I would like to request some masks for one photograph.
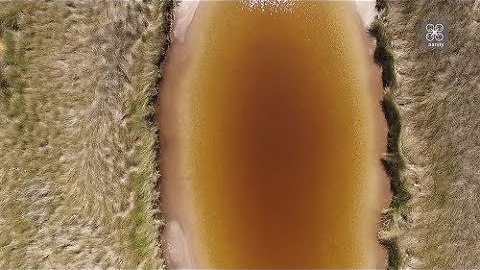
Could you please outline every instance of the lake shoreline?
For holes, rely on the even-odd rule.
[[[178,247],[171,247],[178,258],[170,261],[178,261],[171,266],[177,265],[194,267],[199,264],[194,258],[199,256],[195,250],[187,247],[199,246],[195,242],[195,233],[193,229],[188,229],[194,227],[196,223],[193,219],[194,214],[193,209],[189,209],[188,205],[192,205],[192,201],[188,197],[188,187],[182,184],[177,182],[177,183],[164,184],[163,193],[162,193],[167,222],[166,237],[167,241],[180,242],[176,244],[182,246],[189,251],[178,251]],[[162,133],[162,142],[167,141],[168,145],[162,148],[162,155],[172,157],[171,161],[162,157],[162,168],[172,167],[161,171],[164,177],[164,182],[168,182],[169,177],[181,179],[181,176],[172,173],[178,168],[174,163],[179,161],[182,158],[170,156],[169,152],[176,147],[181,147],[174,137],[175,130],[164,131],[163,127],[167,124],[168,120],[166,114],[177,120],[180,112],[169,102],[176,98],[164,92],[169,92],[162,88],[173,87],[168,82],[170,74],[179,72],[183,64],[188,66],[188,53],[186,54],[194,43],[188,38],[198,26],[199,20],[198,13],[193,17],[192,25],[186,28],[185,36],[181,38],[177,37],[172,37],[172,44],[165,63],[165,82],[162,83],[161,97],[159,103],[157,103],[157,108],[161,107],[162,116],[157,122]],[[390,199],[389,185],[383,169],[379,160],[376,170],[378,181],[377,186],[379,190],[380,203],[375,206],[375,216],[378,217],[376,230],[372,233],[376,240],[378,231],[380,227],[380,212],[388,203]],[[378,155],[378,161],[385,151],[386,145],[386,126],[384,117],[380,107],[374,109],[376,122],[375,125],[375,141],[379,142],[375,147],[376,155]],[[383,97],[383,89],[380,82],[380,88],[378,88],[379,78],[379,70],[377,66],[372,66],[371,73],[371,84],[373,104],[377,104]],[[378,255],[375,264],[376,268],[386,266],[386,254],[384,249],[378,243],[376,248]],[[365,42],[373,42],[371,38],[365,34]],[[181,55],[182,60],[177,61],[173,55]],[[172,62],[176,62],[177,67],[171,68]],[[167,225],[169,221],[174,221],[172,226]],[[371,43],[368,46],[370,50],[374,44]],[[372,60],[373,65],[373,57],[369,56]],[[171,193],[176,195],[168,195]]]

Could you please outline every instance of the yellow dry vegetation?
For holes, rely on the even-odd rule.
[[[0,58],[0,268],[109,268],[128,269],[137,268],[158,269],[164,267],[162,248],[159,238],[162,222],[158,207],[156,156],[156,132],[150,120],[153,112],[151,101],[156,92],[159,75],[159,65],[167,40],[169,1],[10,1],[0,3],[0,32],[2,37],[4,54]]]
[[[389,153],[384,161],[391,176],[394,198],[391,207],[387,209],[384,230],[381,234],[382,241],[390,248],[389,268],[437,269],[480,268],[480,258],[478,254],[478,238],[480,231],[478,220],[480,213],[479,203],[480,177],[478,171],[480,156],[480,109],[480,78],[479,57],[480,31],[478,20],[480,16],[480,5],[478,1],[412,1],[376,0],[381,12],[377,22],[384,34],[379,35],[381,47],[377,48],[377,57],[384,66],[384,81],[386,86],[385,111],[390,124]],[[420,42],[421,25],[427,23],[444,23],[443,33],[446,38],[445,48],[428,47]]]

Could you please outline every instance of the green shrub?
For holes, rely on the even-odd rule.
[[[15,60],[15,38],[14,34],[11,30],[7,30],[6,32],[5,30],[3,37],[4,53],[3,58],[4,56],[5,62],[9,65],[13,65]]]
[[[376,0],[376,2],[375,6],[376,10],[380,12],[381,11],[387,8],[387,0]]]
[[[0,14],[0,36],[2,36],[6,30],[11,30],[18,31],[20,27],[19,22],[19,12],[15,11],[11,11],[3,14]]]
[[[375,49],[374,56],[374,61],[382,67],[382,82],[384,87],[391,87],[396,84],[395,75],[394,59],[391,52],[388,39],[385,34],[383,29],[383,25],[377,20],[370,26],[369,31],[370,35],[374,37],[377,41],[377,45]]]

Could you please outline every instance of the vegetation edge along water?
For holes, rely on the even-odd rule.
[[[388,1],[384,0],[376,0],[376,7],[378,14],[369,29],[370,35],[376,39],[376,46],[374,54],[374,60],[382,69],[382,81],[384,89],[384,96],[382,102],[382,108],[388,125],[387,146],[387,152],[382,159],[382,163],[386,172],[390,179],[390,184],[392,195],[392,199],[388,209],[385,209],[382,215],[382,227],[379,233],[379,242],[387,249],[388,255],[388,269],[400,269],[405,267],[404,259],[405,255],[399,247],[398,238],[403,229],[408,211],[408,202],[411,196],[402,178],[402,174],[405,168],[405,163],[401,151],[399,143],[399,138],[401,131],[401,121],[400,114],[394,99],[394,94],[397,84],[395,72],[395,64],[394,57],[391,50],[390,41],[386,33],[385,28],[384,20],[388,13]]]
[[[161,38],[163,38],[164,42],[162,47],[160,56],[156,65],[160,73],[155,84],[155,90],[149,101],[149,107],[153,108],[152,112],[148,117],[149,122],[154,128],[156,135],[155,151],[156,155],[156,168],[159,173],[157,182],[155,188],[157,191],[158,195],[155,201],[155,205],[158,210],[156,218],[158,220],[165,225],[168,221],[163,214],[162,205],[162,174],[160,166],[161,154],[161,143],[162,143],[159,129],[156,125],[156,118],[158,118],[159,108],[155,108],[160,95],[159,91],[160,91],[163,78],[163,71],[170,46],[172,42],[171,38],[174,21],[174,7],[179,4],[173,0],[166,0],[163,9],[163,13],[165,17],[165,26],[163,29]],[[161,226],[158,241],[160,244],[162,251],[162,258],[163,260],[162,269],[169,269],[169,263],[167,259],[167,244],[164,240],[163,237],[165,226]]]

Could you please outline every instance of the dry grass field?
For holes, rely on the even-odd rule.
[[[163,226],[158,197],[157,144],[151,102],[157,91],[161,64],[168,42],[170,1],[21,1],[0,1],[0,269],[27,268],[135,268],[154,269],[165,268],[160,235]],[[480,0],[424,0],[410,1],[376,0],[380,14],[370,31],[377,38],[376,61],[383,66],[383,81],[385,89],[384,110],[390,128],[384,165],[392,180],[393,199],[389,209],[385,210],[384,228],[380,235],[381,241],[389,250],[389,268],[480,268],[480,260],[480,96]],[[430,20],[447,22],[447,46],[443,48],[427,48],[420,44],[421,24]]]
[[[162,225],[157,198],[156,137],[152,122],[151,98],[155,95],[159,78],[159,64],[164,53],[169,18],[165,15],[172,4],[166,1],[0,1],[0,237],[0,268],[146,268],[164,268],[159,236]]]
[[[395,197],[385,216],[385,230],[380,235],[390,250],[390,268],[430,268],[443,269],[480,267],[480,224],[480,67],[480,0],[446,1],[421,0],[417,1],[377,1],[381,14],[373,32],[380,39],[377,57],[384,67],[384,80],[386,88],[385,109],[390,126],[389,149],[385,164],[392,177],[392,186]],[[447,47],[441,49],[427,48],[420,44],[421,24],[433,20],[446,22]]]

